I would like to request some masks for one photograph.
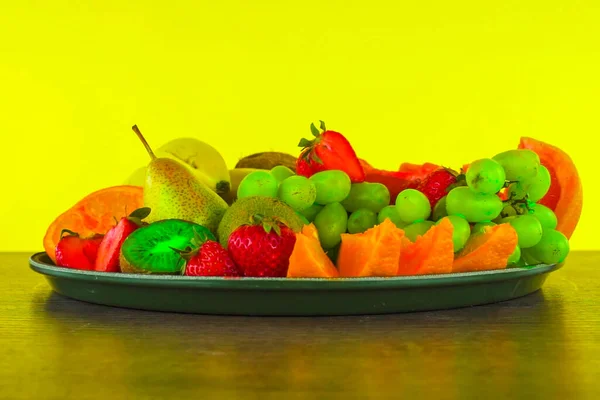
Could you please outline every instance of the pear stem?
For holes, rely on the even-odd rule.
[[[138,125],[133,125],[132,129],[136,134],[141,141],[152,159],[156,159],[157,158],[154,153],[150,146],[146,140],[137,126]]]

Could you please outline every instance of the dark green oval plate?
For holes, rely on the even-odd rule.
[[[540,289],[550,273],[560,268],[563,264],[548,265],[492,271],[438,275],[380,278],[341,278],[333,279],[311,278],[228,278],[144,275],[87,271],[56,267],[45,253],[36,253],[30,257],[30,265],[33,270],[44,275],[55,292],[70,298],[103,305],[147,310],[206,314],[237,315],[282,315],[293,316],[384,314],[447,309],[488,304],[524,296]]]

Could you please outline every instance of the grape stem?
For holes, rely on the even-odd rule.
[[[506,188],[507,188],[511,185],[510,184],[514,183],[518,183],[519,181],[514,180],[516,181],[507,180],[507,182],[506,180],[503,187]]]

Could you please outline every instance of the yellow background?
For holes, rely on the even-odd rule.
[[[235,0],[219,2],[174,0],[163,2],[110,0],[96,1],[25,1],[3,2],[0,8],[0,128],[1,142],[0,251],[30,251],[42,249],[42,235],[53,218],[94,189],[121,183],[133,169],[147,161],[147,155],[130,128],[136,122],[154,147],[178,136],[195,135],[219,148],[232,168],[238,158],[252,152],[272,149],[296,153],[299,138],[309,135],[309,123],[320,119],[349,138],[360,156],[383,168],[397,168],[401,161],[419,162],[430,161],[453,166],[515,147],[523,134],[559,145],[571,155],[580,169],[586,200],[583,217],[572,241],[572,249],[600,248],[588,206],[600,196],[597,182],[600,79],[600,6],[598,1],[322,1]]]

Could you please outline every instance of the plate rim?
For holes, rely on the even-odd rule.
[[[195,277],[176,275],[158,275],[102,272],[73,269],[51,265],[41,259],[48,256],[46,252],[36,252],[29,257],[29,265],[32,270],[47,277],[62,278],[73,280],[86,281],[92,280],[97,283],[137,286],[223,290],[341,290],[370,290],[456,286],[489,283],[522,278],[537,275],[546,274],[557,270],[564,266],[565,261],[555,264],[542,264],[529,268],[516,268],[459,273],[411,276],[348,278],[293,278],[223,277]]]

